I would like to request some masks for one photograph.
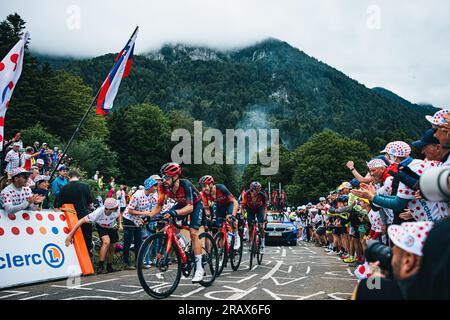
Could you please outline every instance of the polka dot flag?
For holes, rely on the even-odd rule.
[[[27,43],[29,37],[29,33],[25,33],[22,39],[17,43],[0,63],[0,150],[3,150],[4,138],[4,129],[6,112],[9,106],[10,100],[21,74],[22,70],[25,44]]]

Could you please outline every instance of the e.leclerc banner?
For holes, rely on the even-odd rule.
[[[14,214],[6,214],[4,210],[0,210],[0,289],[10,287],[39,282],[81,276],[80,266],[74,246],[66,247],[64,242],[69,230],[65,213],[46,210],[40,211],[20,211]]]

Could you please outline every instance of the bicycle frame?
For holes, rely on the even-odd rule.
[[[223,237],[225,245],[226,253],[228,254],[230,251],[230,247],[231,247],[229,243],[228,244],[227,231],[228,222],[227,221],[223,221],[222,224],[222,228],[221,226],[219,233],[220,231],[223,235]]]
[[[187,264],[188,260],[188,257],[182,248],[182,247],[176,234],[175,229],[176,228],[180,229],[189,230],[190,229],[184,226],[179,226],[175,225],[171,220],[165,232],[165,233],[168,237],[168,241],[166,249],[166,254],[169,254],[171,249],[172,245],[175,245],[180,254],[181,258],[181,261],[183,265]]]
[[[257,227],[257,224],[255,220],[253,223],[252,221],[252,229],[250,235],[250,240],[252,240],[256,241],[257,250],[259,246]]]

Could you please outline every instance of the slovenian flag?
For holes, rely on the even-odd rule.
[[[131,69],[135,43],[136,37],[137,39],[138,27],[136,29],[124,48],[119,54],[116,59],[115,63],[111,71],[101,87],[98,99],[97,100],[97,109],[96,113],[99,115],[108,115],[113,106],[114,100],[117,94],[122,78],[128,77]]]
[[[25,46],[29,38],[29,34],[27,31],[23,36],[0,63],[0,152],[3,148],[4,140],[4,128],[6,111],[8,109],[11,97],[21,75],[25,50]]]

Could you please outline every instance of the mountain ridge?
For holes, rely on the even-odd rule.
[[[390,140],[412,139],[420,135],[428,126],[423,116],[433,110],[415,105],[385,89],[370,89],[331,66],[280,40],[270,38],[250,46],[235,50],[222,51],[205,47],[197,47],[184,44],[166,44],[160,49],[135,57],[131,76],[123,81],[116,102],[117,108],[140,103],[155,103],[167,112],[173,109],[185,110],[195,118],[221,130],[238,127],[241,122],[250,123],[253,114],[271,127],[280,129],[281,137],[291,150],[300,146],[313,134],[329,129],[369,144],[372,150],[377,150]],[[115,54],[108,54],[90,59],[66,61],[57,67],[78,75],[95,90],[102,84],[103,78],[109,71],[115,58]],[[46,62],[54,65],[59,61],[48,58]]]

